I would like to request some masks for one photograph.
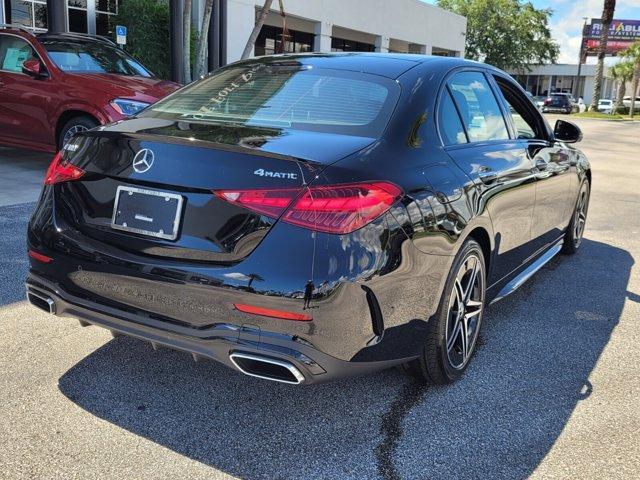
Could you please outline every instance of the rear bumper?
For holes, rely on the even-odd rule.
[[[159,345],[191,353],[195,359],[208,358],[219,362],[237,371],[254,376],[289,383],[319,383],[384,369],[402,363],[411,358],[372,362],[352,362],[338,359],[322,352],[295,336],[261,330],[259,327],[251,328],[230,323],[217,323],[206,329],[196,330],[145,316],[117,309],[75,296],[63,290],[57,283],[31,272],[26,280],[27,296],[32,304],[57,316],[76,318],[84,325],[95,325],[108,329],[115,335],[123,334],[151,342],[154,347]],[[252,358],[257,358],[290,371],[292,382],[285,378],[274,378],[244,369],[241,362]]]

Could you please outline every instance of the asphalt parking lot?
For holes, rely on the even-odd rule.
[[[640,256],[640,123],[621,123],[582,119],[585,140],[579,145],[592,161],[594,181],[585,241],[578,256],[556,258],[515,294],[488,309],[479,351],[461,382],[444,388],[419,388],[395,370],[330,384],[296,387],[251,379],[212,362],[193,363],[189,355],[164,349],[156,351],[141,341],[117,337],[95,327],[81,328],[76,321],[48,316],[25,303],[22,283],[27,271],[24,233],[34,194],[24,182],[25,197],[0,196],[0,478],[250,478],[638,478],[640,467],[640,270],[634,260]],[[0,161],[15,165],[22,153],[0,149]],[[36,155],[24,169],[41,179]],[[0,193],[9,178],[0,172]]]

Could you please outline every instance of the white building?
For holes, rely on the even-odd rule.
[[[580,68],[580,76],[578,81],[578,64],[548,64],[544,65],[532,66],[530,71],[526,72],[513,71],[509,72],[522,86],[526,90],[535,96],[547,95],[552,92],[558,92],[573,93],[575,98],[581,97],[588,106],[591,101],[596,68],[596,64],[583,64]],[[606,76],[607,72],[605,68],[601,98],[615,99],[615,82]]]
[[[306,0],[284,0],[286,23],[290,36],[285,45],[285,51],[313,51],[320,52],[343,51],[387,51],[434,54],[454,56],[464,56],[466,18],[418,0]],[[227,61],[231,62],[239,59],[255,24],[256,18],[263,4],[264,0],[227,0]],[[283,23],[275,0],[256,44],[255,55],[275,53],[281,41]]]
[[[288,33],[283,40],[283,19],[279,11],[279,0],[274,0],[270,12],[255,44],[254,55],[301,52],[366,51],[420,53],[451,56],[464,56],[466,18],[418,0],[284,0],[285,18]],[[127,0],[0,0],[0,23],[11,23],[36,31],[65,31],[103,35],[113,35],[113,15],[117,14],[119,2]],[[240,58],[265,0],[214,0],[209,39],[208,57],[210,70]],[[184,0],[169,0],[171,55],[173,59],[172,75],[174,80],[181,81],[182,19]],[[201,27],[205,0],[192,0],[192,27],[198,31]]]

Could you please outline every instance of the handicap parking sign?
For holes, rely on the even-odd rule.
[[[116,40],[117,44],[122,45],[126,45],[127,27],[125,26],[118,25],[117,27],[116,25]]]

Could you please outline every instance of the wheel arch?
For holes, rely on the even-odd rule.
[[[484,227],[478,226],[471,230],[464,240],[471,238],[477,242],[480,246],[482,250],[485,262],[485,266],[487,274],[489,273],[492,264],[491,260],[492,254],[492,245],[491,238],[488,231]]]
[[[56,123],[55,134],[54,140],[57,146],[58,141],[62,128],[67,122],[73,118],[78,117],[86,116],[91,118],[96,121],[99,125],[104,123],[94,114],[88,111],[79,109],[69,109],[64,111],[59,115]]]

